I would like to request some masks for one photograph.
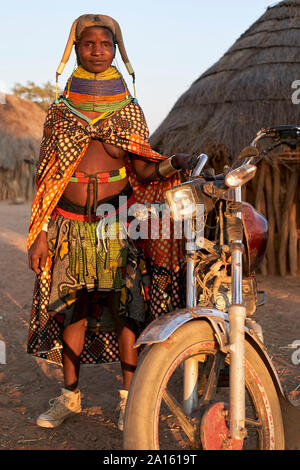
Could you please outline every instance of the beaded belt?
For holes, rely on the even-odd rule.
[[[91,179],[96,180],[97,183],[106,183],[118,181],[123,179],[127,177],[125,165],[124,167],[120,168],[121,169],[112,170],[108,172],[104,172],[98,173],[91,175],[81,172],[75,172],[71,178],[70,177],[70,182],[86,183],[90,183]]]
[[[107,183],[121,180],[126,178],[126,170],[125,166],[119,169],[113,170],[108,172],[104,172],[93,174],[88,174],[81,172],[75,172],[69,181],[71,182],[84,183],[88,183],[87,194],[87,203],[88,217],[88,221],[91,222],[92,218],[91,196],[90,189],[93,188],[93,212],[96,213],[98,197],[98,183]]]

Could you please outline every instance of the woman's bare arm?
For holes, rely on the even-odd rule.
[[[143,160],[142,159],[134,158],[134,155],[130,155],[132,156],[132,163],[136,172],[138,178],[141,183],[146,184],[152,181],[159,179],[157,171],[157,163],[154,163]],[[189,169],[188,163],[192,155],[188,154],[175,154],[172,159],[172,164],[175,169],[179,170],[183,169],[185,170]]]

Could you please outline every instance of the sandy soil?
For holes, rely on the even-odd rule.
[[[54,429],[44,429],[36,426],[35,421],[37,416],[48,408],[48,399],[60,395],[60,388],[63,384],[62,368],[31,357],[26,352],[26,343],[31,304],[34,275],[27,267],[26,239],[30,210],[29,204],[14,204],[0,201],[0,247],[1,259],[0,282],[0,339],[6,343],[6,364],[0,364],[0,449],[13,450],[55,450],[111,450],[122,449],[122,434],[117,428],[117,418],[118,390],[121,386],[121,376],[119,363],[81,367],[80,388],[84,395],[83,402],[84,410],[81,415],[67,420],[61,427]],[[294,350],[288,347],[296,340],[300,340],[300,277],[294,278],[260,278],[258,280],[259,289],[265,290],[267,294],[267,304],[257,310],[256,317],[263,327],[266,347],[272,357],[283,386],[291,398],[299,398],[300,366],[292,363],[291,357]]]

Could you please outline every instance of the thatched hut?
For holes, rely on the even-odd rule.
[[[14,95],[6,95],[5,99],[5,103],[0,105],[0,200],[31,200],[34,192],[34,179],[43,129],[43,125],[45,118],[45,112],[38,106],[30,101],[22,99]]]
[[[176,103],[170,113],[151,137],[151,145],[161,152],[169,155],[177,151],[199,154],[203,152],[209,154],[211,165],[218,171],[236,157],[241,149],[247,145],[259,129],[270,126],[300,123],[299,91],[292,86],[300,86],[295,81],[300,79],[300,0],[284,0],[269,8],[235,43],[220,60],[195,81]],[[277,152],[273,152],[271,161],[261,163],[257,175],[247,189],[247,199],[269,218],[270,238],[265,262],[262,271],[266,273],[283,275],[287,273],[296,274],[299,270],[300,251],[299,240],[300,217],[299,210],[299,174],[300,152],[292,152],[282,146]]]

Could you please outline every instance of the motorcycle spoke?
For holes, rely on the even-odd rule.
[[[207,404],[215,397],[220,371],[224,365],[224,354],[217,352],[212,358],[212,356],[208,358],[208,363],[209,371],[208,376],[206,381],[206,385],[199,403],[198,408]]]
[[[169,409],[174,415],[177,419],[182,429],[188,438],[191,442],[195,442],[197,433],[197,428],[195,424],[192,419],[185,415],[177,401],[173,395],[165,390],[162,398],[166,405]]]
[[[262,427],[262,422],[259,420],[257,420],[249,418],[245,418],[245,425],[250,427],[255,428],[261,429]]]

